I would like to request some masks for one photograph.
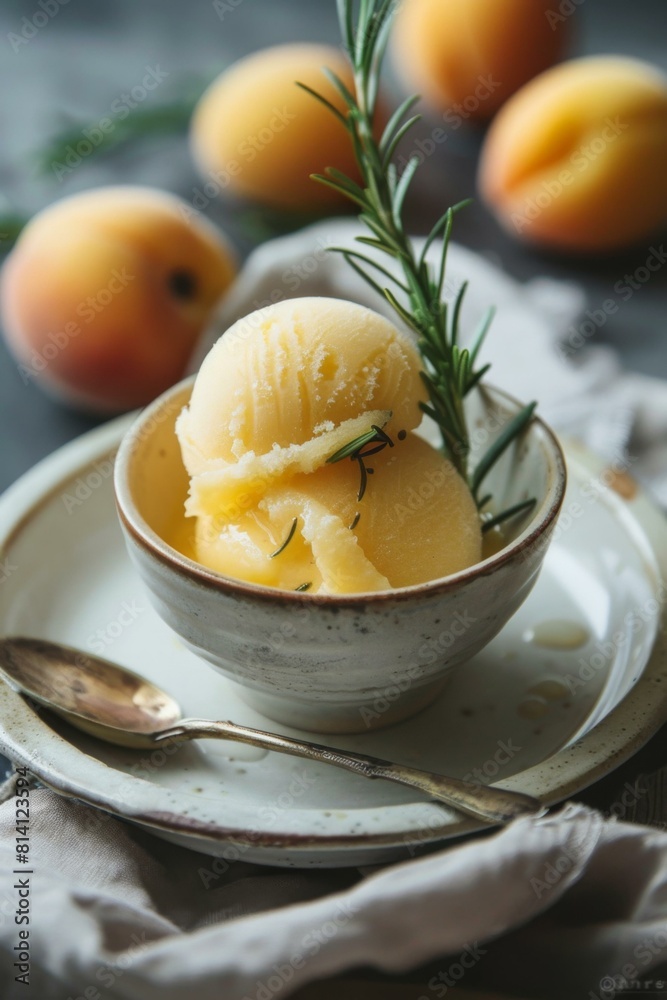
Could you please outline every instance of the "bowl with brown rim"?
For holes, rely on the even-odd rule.
[[[294,727],[322,733],[362,732],[403,720],[431,703],[442,691],[452,670],[461,667],[495,636],[523,602],[537,580],[563,498],[566,479],[564,457],[554,433],[536,416],[496,463],[485,480],[485,492],[492,493],[498,509],[505,509],[533,496],[536,502],[531,512],[506,523],[501,541],[478,563],[455,574],[411,587],[341,596],[284,591],[229,578],[203,566],[173,545],[176,524],[183,523],[188,481],[174,427],[177,416],[190,399],[192,377],[168,390],[139,415],[123,439],[115,463],[115,491],[118,511],[129,553],[160,616],[191,649],[239,686],[246,701],[270,719]],[[490,445],[521,405],[501,391],[484,386],[470,394],[467,413],[474,458]],[[224,717],[225,705],[211,706],[212,716]]]

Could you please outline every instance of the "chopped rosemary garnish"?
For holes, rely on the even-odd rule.
[[[467,284],[462,286],[451,308],[443,298],[447,252],[455,214],[466,202],[447,208],[432,228],[419,255],[415,250],[404,228],[404,202],[421,159],[414,155],[400,174],[391,159],[400,141],[421,117],[410,113],[418,98],[408,98],[391,117],[378,142],[375,137],[379,82],[396,0],[360,0],[356,14],[356,0],[337,0],[342,38],[353,68],[354,86],[352,93],[334,72],[324,71],[343,99],[347,110],[344,114],[309,86],[300,85],[333,113],[348,131],[362,178],[361,184],[332,167],[312,177],[354,202],[370,235],[357,237],[357,241],[390,258],[400,266],[400,278],[375,259],[355,249],[335,247],[355,271],[388,302],[402,321],[416,333],[424,367],[422,374],[429,401],[421,407],[440,428],[443,450],[467,483],[475,497],[483,479],[512,441],[517,439],[532,417],[534,402],[522,409],[482,457],[473,471],[469,470],[470,438],[464,406],[465,397],[483,378],[490,366],[476,367],[477,358],[493,316],[491,308],[484,316],[468,349],[459,345],[460,314]],[[335,456],[357,458],[363,443],[357,439]],[[427,253],[438,238],[443,243],[435,269],[427,261]]]
[[[349,526],[349,530],[353,531],[356,527],[360,521],[361,513],[357,512],[352,522]]]
[[[536,498],[531,498],[506,509],[499,514],[483,522],[482,527],[482,532],[485,533],[513,517],[532,509],[536,504]]]
[[[357,456],[357,461],[359,466],[360,476],[360,484],[357,496],[357,501],[361,502],[365,494],[367,486],[367,469],[361,457]]]
[[[377,429],[373,426],[370,430],[354,439],[339,449],[326,460],[327,464],[333,464],[349,457],[354,459],[359,451],[367,444],[373,441],[377,440]]]
[[[291,527],[287,536],[283,543],[273,552],[268,557],[272,559],[281,554],[287,547],[291,541],[295,533],[297,527],[298,519],[296,516],[292,523]]]
[[[307,582],[302,584],[295,588],[295,592],[305,592],[309,590],[312,586],[312,582]]]
[[[371,429],[346,444],[327,459],[327,463],[332,464],[347,458],[358,462],[360,473],[360,485],[357,497],[359,502],[363,499],[367,486],[367,474],[374,474],[374,469],[366,467],[364,459],[383,451],[387,446],[394,448],[394,443],[390,436],[378,425],[371,425]],[[364,446],[377,442],[376,446],[364,451]],[[357,525],[355,520],[353,527]]]

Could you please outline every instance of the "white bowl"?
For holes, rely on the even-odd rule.
[[[415,586],[374,593],[334,596],[277,590],[222,576],[176,551],[167,540],[181,517],[189,483],[174,430],[175,419],[190,397],[193,377],[168,390],[140,415],[123,440],[116,462],[115,485],[117,504],[129,551],[160,615],[194,651],[242,686],[244,699],[268,717],[298,728],[321,732],[358,732],[384,726],[411,715],[427,705],[442,691],[450,671],[473,656],[495,636],[528,595],[537,578],[563,498],[566,478],[564,459],[556,437],[541,420],[534,418],[519,440],[513,443],[485,480],[485,492],[492,492],[499,510],[532,496],[538,500],[531,514],[506,530],[503,549],[462,572]],[[472,393],[468,411],[474,455],[485,450],[520,405],[501,392],[485,387]],[[224,713],[224,706],[211,706],[212,717]]]

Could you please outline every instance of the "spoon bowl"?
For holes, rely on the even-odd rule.
[[[475,784],[381,759],[238,725],[228,721],[182,719],[180,705],[167,694],[135,673],[111,662],[63,645],[36,639],[16,637],[0,640],[0,676],[14,689],[57,714],[75,727],[99,739],[126,747],[141,749],[165,742],[210,738],[232,740],[337,766],[371,778],[381,778],[412,787],[466,814],[493,824],[506,823],[522,815],[541,815],[546,811],[539,801],[529,796],[506,789]]]
[[[154,744],[153,734],[168,728],[181,720],[182,710],[173,698],[145,679],[124,667],[66,646],[32,638],[13,638],[0,641],[0,674],[9,685],[60,716],[79,729],[102,740],[131,748],[143,749]]]

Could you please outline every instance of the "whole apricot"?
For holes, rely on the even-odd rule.
[[[564,18],[552,19],[554,0],[402,0],[394,28],[392,41],[394,60],[398,72],[409,87],[422,95],[434,108],[448,113],[444,119],[452,125],[460,125],[462,119],[482,120],[490,118],[508,97],[534,76],[550,66],[563,55],[569,36],[568,23]]]
[[[225,239],[211,223],[194,215],[189,206],[178,198],[148,187],[107,187],[68,197],[45,209],[30,221],[5,263],[1,276],[0,305],[3,329],[25,380],[32,377],[69,403],[100,412],[115,412],[144,405],[183,376],[196,342],[216,304],[235,276],[235,257]]]
[[[545,72],[516,94],[501,111],[488,132],[480,163],[479,184],[482,196],[509,233],[548,248],[589,252],[612,251],[648,236],[667,219],[667,77],[650,65],[633,59],[608,56],[573,60]]]
[[[323,67],[329,68],[339,76],[349,89],[353,89],[351,66],[341,52],[332,47],[316,44],[295,44],[278,46],[256,52],[238,61],[218,77],[203,95],[194,113],[191,130],[191,147],[195,161],[203,177],[231,194],[280,209],[312,211],[344,202],[333,190],[310,179],[310,173],[322,173],[327,166],[334,167],[357,180],[359,175],[350,138],[342,122],[327,108],[297,85],[298,80],[322,95],[342,113],[347,113],[342,97],[323,72]]]

